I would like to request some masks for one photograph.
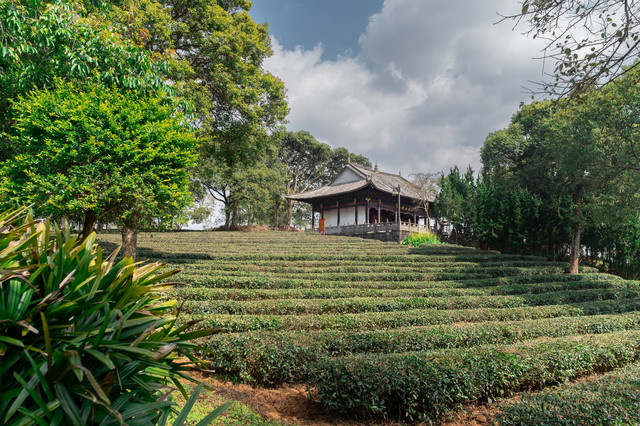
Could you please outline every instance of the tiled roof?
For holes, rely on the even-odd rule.
[[[399,175],[392,174],[381,172],[361,166],[349,163],[346,167],[362,177],[362,180],[331,186],[331,183],[322,187],[305,192],[285,196],[286,198],[302,201],[317,198],[340,195],[356,191],[370,185],[379,190],[391,194],[397,194],[397,188],[400,186],[402,196],[418,199],[421,199],[419,188]]]

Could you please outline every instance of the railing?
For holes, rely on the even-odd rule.
[[[389,222],[385,223],[359,224],[333,226],[329,226],[325,227],[325,235],[357,235],[373,233],[386,233],[395,231],[406,232],[425,233],[430,232],[430,227],[426,225],[416,224],[409,222],[403,222],[399,224],[398,222]]]

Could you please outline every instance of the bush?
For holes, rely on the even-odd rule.
[[[135,265],[129,257],[114,264],[115,253],[105,260],[94,242],[95,234],[80,244],[75,238],[63,238],[59,230],[52,239],[50,226],[45,223],[38,224],[29,216],[23,221],[24,210],[0,213],[0,398],[0,424],[141,424],[164,423],[175,409],[170,396],[172,384],[184,391],[179,379],[188,377],[187,372],[197,360],[192,353],[196,346],[187,340],[212,334],[210,330],[187,332],[197,321],[191,321],[180,327],[175,325],[174,302],[161,302],[158,290],[166,286],[162,282],[179,271],[159,272],[160,264]]]
[[[435,244],[443,244],[439,239],[436,234],[428,233],[412,233],[409,237],[405,238],[401,243],[403,245],[408,245],[412,247],[421,247],[422,245]]]
[[[520,401],[501,404],[497,417],[499,424],[569,425],[607,424],[616,425],[625,425],[640,424],[640,398],[638,391],[640,384],[640,364],[637,363],[604,375],[592,381],[577,383],[570,383],[554,388],[544,390],[537,394],[526,394]]]
[[[442,351],[327,359],[318,363],[312,371],[308,385],[315,387],[323,407],[328,410],[361,418],[379,416],[411,420],[433,420],[464,404],[472,404],[510,395],[521,390],[536,389],[570,380],[590,374],[609,371],[637,360],[640,353],[640,332],[623,332],[592,336],[534,341],[527,345],[489,346],[451,351]]]

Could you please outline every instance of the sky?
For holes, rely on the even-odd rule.
[[[520,6],[516,0],[255,0],[250,15],[258,23],[268,23],[274,54],[264,62],[264,68],[281,79],[286,86],[290,110],[286,127],[291,131],[305,130],[334,148],[342,146],[357,154],[363,154],[385,171],[408,176],[412,173],[447,171],[456,164],[463,170],[470,166],[477,172],[480,168],[480,149],[488,134],[506,127],[521,103],[531,100],[524,87],[542,78],[543,63],[533,58],[541,56],[542,43],[520,34],[525,28],[514,29],[512,22],[497,23],[501,14],[515,13]]]

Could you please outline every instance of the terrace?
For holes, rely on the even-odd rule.
[[[323,226],[322,220],[318,229],[312,230],[329,235],[335,235],[350,236],[387,241],[399,242],[413,233],[426,233],[432,230],[430,226],[418,223],[404,222],[369,223],[359,224],[350,224],[335,226]]]

